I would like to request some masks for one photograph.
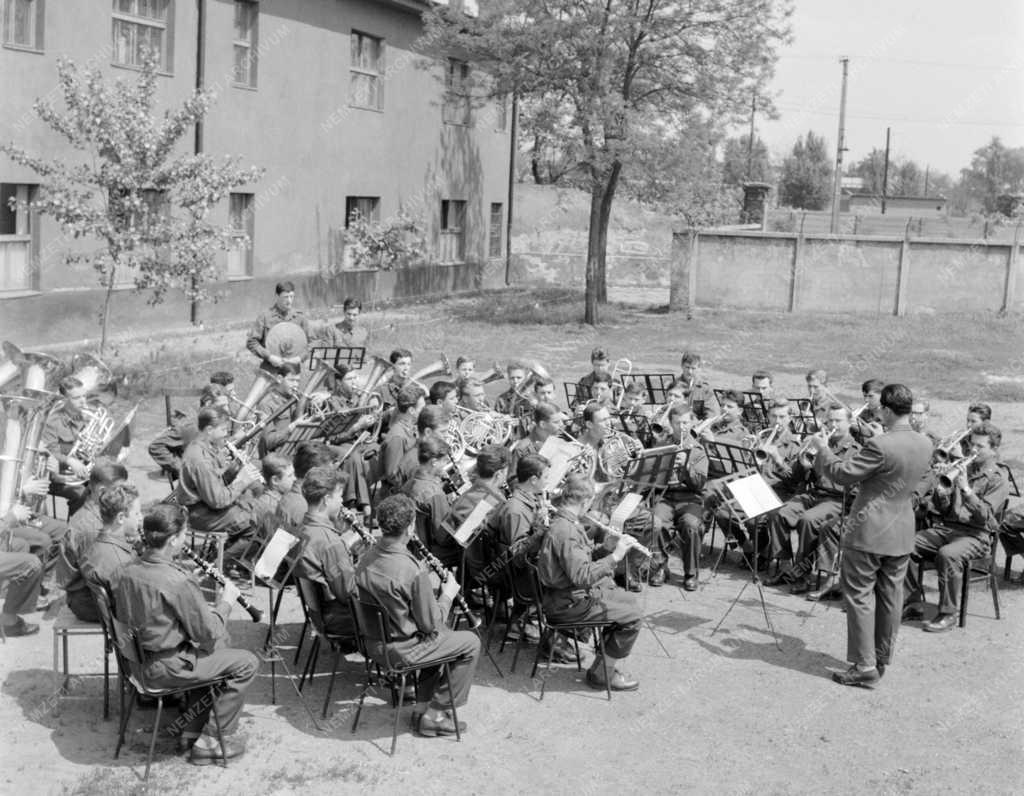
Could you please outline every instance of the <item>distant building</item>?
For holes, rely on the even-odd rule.
[[[59,55],[101,70],[107,76],[133,80],[146,43],[157,50],[162,64],[159,97],[168,106],[178,106],[196,86],[197,54],[204,65],[204,85],[218,96],[203,124],[203,151],[212,155],[232,154],[266,170],[263,180],[230,196],[212,220],[230,223],[253,240],[251,248],[223,254],[229,301],[243,312],[271,301],[274,282],[286,276],[312,285],[300,298],[308,306],[323,294],[326,275],[345,270],[344,231],[355,210],[373,219],[385,219],[402,209],[425,220],[431,260],[460,270],[459,285],[473,286],[487,260],[504,257],[509,169],[511,104],[504,99],[480,104],[469,97],[469,65],[453,59],[426,69],[412,45],[422,33],[427,0],[124,0],[77,3],[36,0],[0,0],[0,69],[4,101],[0,140],[11,141],[47,158],[76,156],[31,110],[38,97],[62,105],[55,66]],[[39,177],[0,154],[0,314],[0,335],[15,317],[37,323],[55,307],[82,306],[95,316],[97,279],[88,263],[68,265],[63,257],[70,249],[53,220],[8,210],[7,198],[31,199]],[[368,292],[374,280],[352,276],[344,288]],[[420,276],[400,277],[399,288],[415,294]],[[117,303],[147,312],[142,300],[125,295]],[[31,342],[32,329],[20,326],[22,342]],[[59,290],[59,301],[46,298]]]
[[[903,217],[947,217],[947,199],[942,196],[925,197],[911,196],[886,196],[885,201],[885,215]],[[881,194],[848,192],[844,189],[840,202],[840,212],[862,215],[882,214],[882,198]]]

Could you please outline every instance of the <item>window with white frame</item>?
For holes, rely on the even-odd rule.
[[[233,80],[235,85],[256,89],[257,83],[258,21],[258,3],[250,0],[234,0],[234,69]]]
[[[469,84],[470,67],[466,62],[455,59],[448,59],[446,66],[445,93],[443,112],[443,121],[448,124],[469,125],[471,120],[471,114]]]
[[[45,15],[45,0],[2,0],[2,42],[6,47],[43,51],[43,35]]]
[[[112,34],[113,61],[115,65],[139,68],[143,66],[147,51],[153,53],[161,70],[167,72],[173,71],[173,18],[174,0],[113,0]]]
[[[26,205],[34,199],[35,185],[0,183],[0,292],[30,290],[35,288],[36,261],[38,257],[37,242],[32,230],[32,216]]]
[[[356,31],[352,31],[350,42],[350,104],[358,107],[378,110],[382,109],[383,39]]]
[[[227,266],[227,277],[238,278],[251,276],[253,272],[253,245],[255,229],[254,218],[254,195],[250,193],[233,193],[229,197],[229,211],[230,227],[236,244],[228,251]]]
[[[460,263],[465,261],[465,245],[466,201],[458,200],[441,200],[441,224],[439,252],[439,260],[443,263]]]

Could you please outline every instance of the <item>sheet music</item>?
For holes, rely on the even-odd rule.
[[[637,493],[627,493],[611,514],[609,524],[613,527],[619,530],[623,528],[626,521],[633,513],[639,505],[642,499],[641,495]]]
[[[461,546],[466,547],[473,539],[485,519],[496,504],[486,497],[477,504],[452,535]]]
[[[254,571],[255,576],[261,578],[270,578],[275,575],[281,562],[285,557],[290,549],[298,542],[298,538],[279,527],[274,533],[260,557],[256,563]]]
[[[569,461],[579,452],[576,446],[565,440],[552,436],[547,439],[540,449],[539,453],[550,461],[550,467],[546,474],[544,486],[549,491],[556,489],[563,479],[568,468]]]
[[[751,475],[728,482],[726,486],[736,500],[747,517],[751,519],[781,507],[782,503],[777,495],[759,473]]]

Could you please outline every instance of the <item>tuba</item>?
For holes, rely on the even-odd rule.
[[[72,358],[71,365],[72,371],[71,375],[81,381],[87,393],[95,393],[109,385],[113,380],[113,375],[109,367],[95,356],[85,353],[79,353]]]
[[[238,415],[234,418],[234,422],[241,424],[255,409],[273,386],[280,381],[280,376],[261,369],[257,371],[256,377],[246,397],[239,406]]]
[[[26,360],[22,351],[16,346],[8,341],[2,341],[3,360],[0,363],[0,388],[17,376]]]
[[[452,376],[452,370],[448,358],[442,353],[440,359],[433,362],[410,376],[407,381],[420,387],[424,392],[429,394],[429,389],[423,380],[428,379],[436,379],[445,376]]]
[[[372,361],[370,368],[364,377],[362,387],[358,389],[362,393],[357,403],[358,407],[369,405],[372,396],[380,394],[376,390],[389,380],[393,372],[391,363],[380,357],[375,355],[371,357]]]
[[[506,377],[504,370],[498,362],[492,362],[492,367],[480,375],[475,377],[480,382],[485,385],[492,382],[497,381],[504,380]]]
[[[623,432],[611,431],[605,437],[597,453],[597,460],[605,474],[613,480],[622,478],[630,461],[634,460],[644,448],[639,441]]]
[[[44,393],[36,398],[34,405],[28,408],[25,420],[24,434],[19,454],[18,492],[20,492],[28,481],[46,477],[46,468],[49,452],[40,444],[47,420],[52,410],[61,400],[59,394]],[[44,496],[34,496],[24,502],[36,516],[41,513]]]
[[[4,411],[4,421],[0,431],[0,517],[4,517],[16,503],[19,495],[19,472],[26,420],[27,403],[29,399],[17,396],[0,396],[0,404]]]
[[[50,355],[40,353],[30,352],[23,355],[26,365],[23,388],[26,392],[34,390],[43,393],[51,393],[56,391],[56,379],[62,368],[61,362]]]

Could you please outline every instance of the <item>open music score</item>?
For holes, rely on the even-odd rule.
[[[485,497],[477,504],[452,534],[452,538],[464,548],[470,545],[482,529],[484,521],[497,504],[492,499]]]
[[[544,487],[548,491],[554,491],[563,480],[570,462],[579,452],[579,448],[571,442],[552,436],[547,439],[538,453],[549,460],[550,466],[546,474]]]
[[[281,528],[277,528],[267,544],[254,567],[255,576],[262,579],[269,579],[274,577],[283,561],[293,546],[299,542],[298,538]]]
[[[758,472],[750,475],[730,481],[725,485],[749,520],[781,507],[782,502],[774,491]]]

